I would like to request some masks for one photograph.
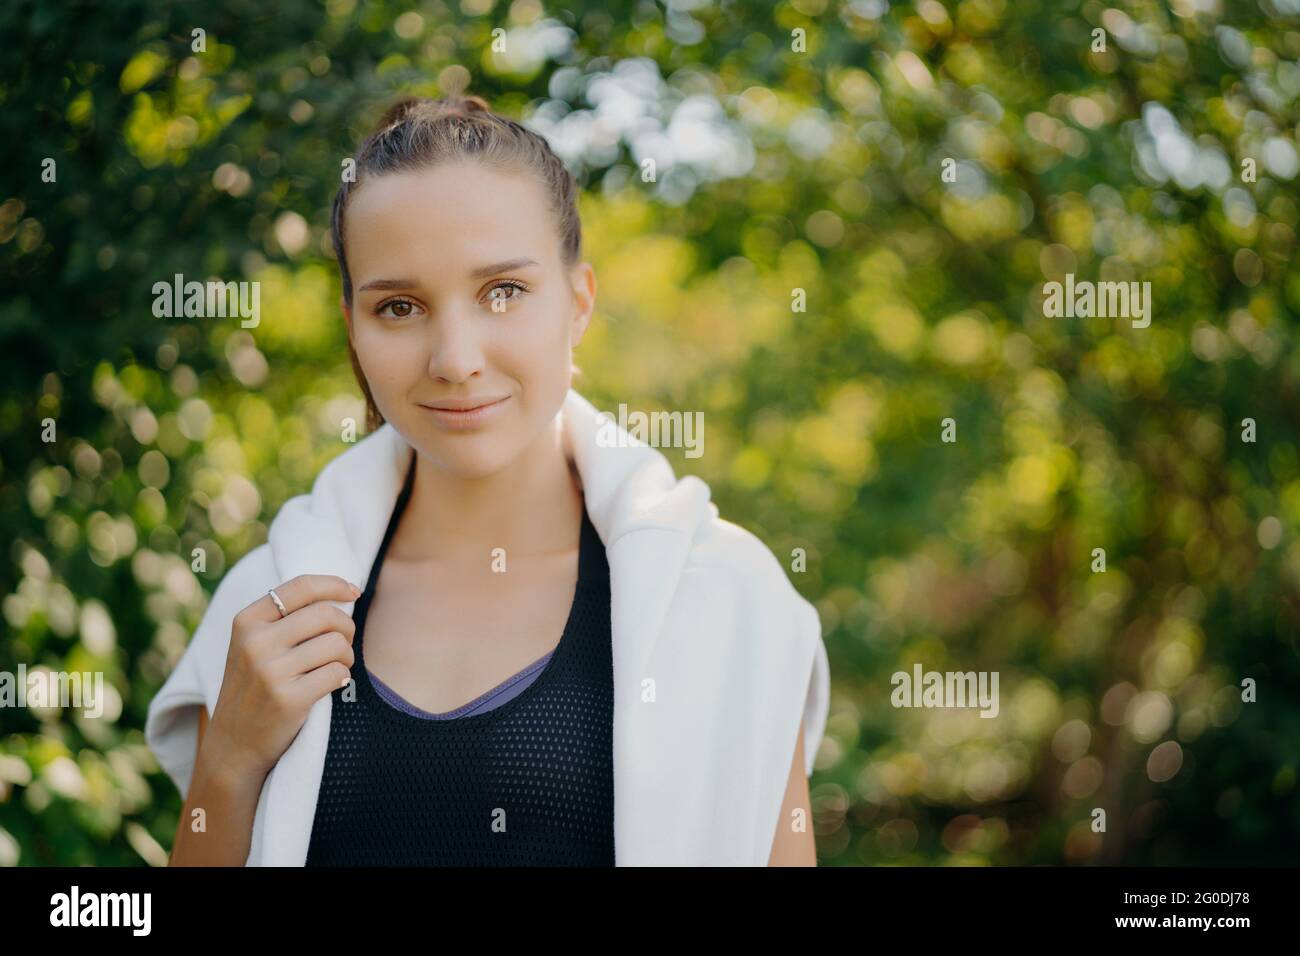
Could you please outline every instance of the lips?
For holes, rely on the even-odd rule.
[[[430,412],[431,417],[441,428],[456,432],[467,432],[477,430],[485,426],[503,414],[502,409],[511,396],[507,395],[499,399],[468,399],[455,403],[465,407],[441,408],[429,405],[420,405]],[[444,400],[445,404],[452,405],[452,400]]]
[[[422,403],[425,407],[435,410],[454,412],[465,412],[495,404],[506,399],[507,395],[502,397],[488,397],[472,399],[448,400],[436,403]]]

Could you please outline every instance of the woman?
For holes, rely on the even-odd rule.
[[[817,615],[758,538],[719,517],[705,484],[693,476],[678,480],[662,453],[634,440],[571,388],[572,354],[592,317],[596,278],[582,254],[574,181],[544,140],[471,97],[448,101],[407,99],[390,110],[356,156],[355,182],[344,181],[334,205],[333,229],[353,366],[365,397],[371,434],[325,466],[310,493],[285,503],[265,543],[244,556],[222,580],[192,642],[148,710],[147,740],[186,799],[171,860],[174,865],[473,865],[816,864],[806,780],[827,718],[829,679]]]

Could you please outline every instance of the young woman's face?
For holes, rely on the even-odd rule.
[[[561,261],[557,227],[541,183],[533,177],[490,170],[476,164],[458,163],[366,179],[349,200],[345,221],[345,245],[353,286],[353,307],[344,306],[356,355],[378,410],[412,446],[445,469],[465,478],[496,473],[536,440],[561,407],[571,383],[572,350],[584,334],[594,303],[594,274],[586,262],[566,270]],[[431,407],[499,401],[482,420],[440,413]]]

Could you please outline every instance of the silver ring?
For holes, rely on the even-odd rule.
[[[282,617],[286,617],[288,614],[287,609],[279,596],[273,588],[268,590],[268,593],[277,607]]]

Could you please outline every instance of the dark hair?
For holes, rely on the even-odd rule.
[[[550,196],[560,238],[562,264],[571,268],[581,257],[582,237],[576,202],[577,181],[542,136],[493,111],[482,97],[472,95],[433,99],[407,96],[389,108],[355,156],[355,181],[343,181],[333,203],[331,231],[346,303],[352,307],[353,293],[344,244],[344,214],[351,195],[370,177],[468,159],[472,159],[492,169],[531,172],[536,175]],[[367,428],[373,432],[385,421],[376,407],[349,335],[348,346],[354,374],[367,402]]]

